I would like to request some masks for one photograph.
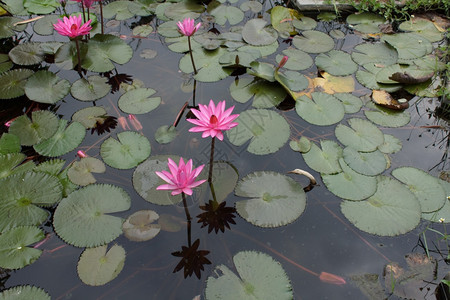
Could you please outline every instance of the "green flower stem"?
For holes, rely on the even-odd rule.
[[[186,216],[187,221],[187,225],[188,243],[188,247],[191,247],[191,217],[187,206],[186,197],[184,192],[182,192],[182,196],[183,204]]]
[[[215,137],[213,137],[211,141],[211,149],[209,166],[208,181],[212,195],[215,205],[217,204],[218,206],[218,203],[216,199],[216,196],[213,183],[212,182],[213,164],[214,155],[215,141]]]
[[[188,43],[190,55],[193,68],[195,76],[197,73],[197,72],[194,61],[193,56],[191,44],[190,36],[188,36]]]

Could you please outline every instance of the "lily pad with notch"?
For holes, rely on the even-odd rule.
[[[364,110],[364,113],[367,118],[374,123],[380,126],[393,128],[407,125],[410,121],[411,116],[408,110],[403,110],[405,111],[394,110],[377,105],[371,102],[366,102],[366,110]]]
[[[69,167],[67,175],[71,182],[77,185],[84,186],[95,183],[96,180],[92,173],[104,173],[106,170],[104,163],[100,160],[94,157],[87,157],[79,159],[81,161],[76,161]]]
[[[18,65],[24,65],[26,66],[39,64],[43,62],[45,58],[45,54],[41,46],[43,44],[39,42],[30,42],[24,43],[18,45],[11,49],[8,54],[12,62]]]
[[[345,217],[358,228],[363,231],[373,234],[384,236],[394,236],[406,233],[412,230],[419,224],[421,216],[421,207],[416,197],[411,193],[407,187],[396,180],[386,176],[378,176],[377,190],[375,194],[366,200],[362,201],[343,201],[341,204],[341,210]]]
[[[53,136],[57,132],[59,123],[59,119],[53,112],[44,110],[34,111],[31,114],[31,121],[27,115],[22,115],[16,118],[11,124],[9,129],[9,133],[13,134],[19,137],[21,145],[27,146],[31,146],[36,144]]]
[[[108,3],[108,4],[103,7],[103,12],[104,18],[109,19],[111,19],[115,17],[116,20],[121,21],[126,20],[135,16],[133,13],[132,14],[128,8],[129,4],[130,6],[131,1],[127,1],[123,0],[121,1],[117,1]]]
[[[7,38],[11,37],[15,35],[19,32],[25,30],[27,26],[27,24],[18,25],[14,25],[15,23],[23,21],[23,19],[15,17],[7,16],[2,16],[0,19],[0,39]],[[17,1],[14,2],[18,3]]]
[[[346,147],[343,152],[343,156],[344,160],[348,165],[351,168],[355,171],[363,175],[370,176],[375,176],[381,174],[387,167],[387,162],[385,156],[381,151],[377,150],[370,152],[360,152],[356,150],[351,147]]]
[[[227,131],[226,134],[231,143],[236,146],[240,146],[249,141],[247,151],[254,154],[262,155],[274,153],[280,149],[288,140],[290,133],[289,125],[283,117],[274,111],[263,109],[253,109],[242,112],[236,120],[239,124],[239,125]]]
[[[433,222],[446,223],[450,223],[450,199],[447,198],[443,207],[438,210],[434,212],[428,213],[422,213],[422,218]],[[450,182],[439,179],[439,182],[447,195],[450,195]]]
[[[365,70],[358,70],[356,73],[356,78],[360,84],[370,89],[375,90],[385,90],[389,92],[394,92],[399,90],[404,86],[396,82],[391,84],[385,84],[378,82],[376,77],[378,72],[380,72],[385,66],[381,64],[373,63],[367,63],[363,65]]]
[[[368,12],[363,12],[361,13],[357,13],[349,15],[346,19],[346,23],[352,24],[352,28],[360,32],[365,33],[376,33],[380,32],[378,25],[385,23],[385,19],[380,15]]]
[[[354,62],[349,54],[345,52],[337,50],[331,50],[331,51],[324,53],[319,54],[315,59],[316,66],[321,69],[332,75],[337,76],[343,76],[352,74],[358,70],[358,65]]]
[[[35,73],[31,70],[27,69],[14,69],[3,73],[0,76],[0,99],[10,99],[19,97],[25,95],[25,86],[27,79]]]
[[[304,51],[293,48],[289,48],[282,51],[282,54],[288,56],[288,60],[284,66],[284,68],[291,70],[297,71],[301,70],[305,70],[309,68],[313,65],[314,62],[310,55]],[[281,63],[280,62],[283,57],[284,56],[280,54],[276,56],[276,59],[277,63]]]
[[[42,250],[31,247],[26,247],[31,244],[36,243],[45,238],[44,232],[37,227],[31,226],[19,226],[3,232],[0,236],[0,268],[9,269],[13,270],[20,269],[34,262],[40,257]],[[0,299],[2,299],[2,295],[0,293]]]
[[[22,153],[8,153],[6,154],[0,154],[0,179],[16,174],[31,171],[35,166],[33,161],[29,161],[22,163],[27,157]]]
[[[352,118],[347,121],[350,127],[342,124],[338,124],[335,130],[335,134],[337,138],[340,142],[346,146],[349,146],[358,151],[366,152],[370,152],[376,150],[378,146],[384,143],[384,135],[378,127],[369,121],[359,118]]]
[[[301,117],[306,121],[311,124],[322,126],[326,126],[334,124],[339,122],[343,119],[345,112],[342,102],[332,95],[322,92],[313,92],[311,95],[312,99],[305,95],[300,97],[296,99],[296,105],[295,105],[297,114]]]
[[[29,77],[25,85],[25,93],[28,98],[36,102],[48,104],[54,104],[65,97],[69,92],[70,87],[70,83],[68,80],[59,78],[56,74],[50,71],[44,70],[40,70],[35,73]]]
[[[223,27],[227,21],[231,25],[235,25],[241,22],[244,17],[244,12],[237,7],[225,4],[218,1],[213,1],[208,4],[207,10],[209,14],[215,18],[215,22]]]
[[[220,57],[225,54],[226,50],[223,48],[218,48],[211,51],[203,49],[198,50],[194,50],[192,52],[198,73],[193,77],[197,80],[203,82],[215,82],[225,78],[229,75],[222,67],[220,64]],[[179,66],[180,70],[188,74],[194,72],[192,65],[191,59],[189,53],[188,53],[180,59]]]
[[[122,228],[125,236],[131,241],[139,242],[146,241],[154,238],[160,231],[162,226],[157,223],[153,223],[159,219],[159,215],[155,211],[151,210],[139,210],[128,217],[123,224]]]
[[[343,158],[339,158],[339,162],[342,172],[337,174],[321,174],[323,182],[330,192],[339,197],[348,200],[359,201],[367,198],[373,195],[377,189],[377,181],[376,177],[363,175],[356,172],[346,164]]]
[[[124,266],[126,254],[124,249],[122,246],[115,244],[107,251],[107,245],[100,246],[93,248],[86,248],[81,255],[77,265],[77,271],[80,278],[83,283],[92,286],[101,286],[111,281],[117,277],[122,270]]]
[[[363,104],[362,99],[349,93],[334,93],[336,94],[332,94],[341,101],[344,107],[344,111],[349,114],[351,113],[355,113],[359,112]]]
[[[414,33],[396,33],[398,34],[387,35],[383,35],[381,38],[382,41],[387,43],[396,49],[398,53],[398,59],[399,63],[403,62],[407,62],[409,60],[419,58],[427,54],[431,53],[433,48],[430,42],[425,38]]]
[[[60,16],[56,15],[47,15],[42,18],[38,20],[34,23],[33,28],[34,32],[40,35],[46,36],[48,35],[52,35],[54,31],[54,29],[53,25],[58,23],[57,22],[60,18]]]
[[[405,31],[411,31],[425,38],[432,43],[437,42],[443,39],[444,34],[438,30],[433,22],[427,19],[421,18],[411,18],[410,20],[402,22],[399,26],[399,29]]]
[[[396,153],[402,149],[402,141],[397,138],[393,136],[388,134],[384,134],[384,142],[383,144],[378,146],[378,149],[382,152],[386,154],[391,154]]]
[[[329,140],[320,140],[321,150],[315,143],[311,143],[311,149],[307,152],[302,154],[303,157],[307,165],[314,170],[322,174],[335,174],[341,172],[342,170],[339,163],[339,159],[343,157],[343,151],[339,144],[333,141]]]
[[[311,147],[312,144],[310,140],[304,136],[301,136],[300,139],[295,139],[291,141],[290,142],[289,144],[291,149],[294,151],[300,152],[303,153],[308,153],[306,152],[310,151]]]
[[[84,138],[86,133],[85,127],[81,123],[77,122],[72,122],[67,127],[68,121],[64,119],[59,119],[59,126],[55,134],[49,138],[33,146],[36,152],[40,153],[39,154],[51,157],[61,156],[73,150],[80,145]]]
[[[56,10],[56,8],[60,7],[60,5],[59,1],[55,0],[24,0],[23,4],[29,13],[38,14],[47,14],[51,13]]]
[[[53,225],[56,232],[64,241],[77,247],[94,247],[107,244],[122,234],[122,227],[123,219],[109,214],[128,210],[131,204],[131,200],[128,194],[121,188],[116,186],[105,184],[92,184],[71,193],[61,201],[55,211],[53,219]]]
[[[0,74],[4,73],[5,72],[10,70],[13,66],[13,62],[12,62],[7,54],[1,54],[0,52]]]
[[[289,279],[280,263],[268,255],[261,252],[251,251],[243,251],[238,253],[233,257],[233,261],[238,274],[233,273],[226,265],[220,265],[216,267],[217,278],[212,276],[208,277],[205,291],[206,299],[210,300],[219,298],[225,300],[230,300],[239,299],[243,300],[258,299],[275,299],[282,300],[293,299],[293,290]]]
[[[163,125],[156,130],[155,135],[155,140],[160,144],[167,144],[171,142],[175,139],[178,134],[176,129],[177,128],[173,126]]]
[[[119,98],[118,103],[119,108],[124,112],[130,114],[142,114],[147,113],[155,109],[160,105],[161,101],[161,97],[150,97],[156,93],[156,91],[150,88],[136,88],[128,91]]]
[[[236,210],[241,217],[253,224],[260,227],[277,227],[289,224],[296,220],[303,212],[306,206],[306,195],[301,185],[289,177],[275,172],[264,171],[260,172],[255,172],[248,175],[239,181],[235,189],[235,194],[240,197],[252,198],[246,200],[236,201]]]
[[[373,63],[380,64],[388,66],[396,63],[398,56],[397,51],[392,47],[385,43],[375,43],[377,44],[369,43],[363,43],[356,46],[351,54],[352,59],[357,63],[362,66],[368,63]]]
[[[81,78],[74,82],[71,87],[70,91],[73,97],[78,100],[83,101],[94,101],[102,98],[108,94],[111,89],[111,85],[107,83],[107,78],[96,75],[92,75],[86,78]]]
[[[35,286],[27,285],[22,285],[20,286],[14,286],[0,292],[0,300],[18,300],[22,298],[19,297],[24,297],[21,299],[47,300],[51,300],[50,295],[44,290]]]
[[[105,163],[113,168],[122,169],[130,169],[137,166],[138,164],[147,159],[151,151],[151,147],[150,143],[146,137],[139,134],[139,133],[131,131],[125,131],[117,134],[117,140],[111,137],[103,142],[100,149],[100,153]]]
[[[331,37],[324,33],[320,31],[312,30],[306,30],[308,31],[303,31],[301,36],[295,36],[292,41],[294,46],[303,51],[309,53],[322,53],[330,51],[334,48],[334,41]]]
[[[72,115],[72,120],[80,123],[86,128],[94,128],[98,125],[96,124],[98,123],[102,124],[106,117],[106,111],[103,107],[97,106],[93,106],[91,107],[87,107],[80,110],[79,110]]]

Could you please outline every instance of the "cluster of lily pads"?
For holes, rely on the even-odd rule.
[[[229,86],[231,97],[240,104],[252,100],[252,108],[239,113],[238,125],[225,133],[229,142],[236,147],[247,146],[247,151],[256,155],[273,154],[283,147],[291,137],[290,126],[282,114],[274,110],[288,99],[295,100],[295,110],[301,119],[316,126],[335,126],[336,140],[320,140],[320,147],[306,137],[291,138],[290,147],[300,153],[308,166],[320,174],[325,187],[342,200],[341,211],[360,230],[383,236],[394,236],[413,230],[423,218],[436,222],[442,217],[450,223],[449,184],[413,167],[398,167],[387,176],[391,155],[401,150],[401,142],[394,136],[383,133],[380,127],[400,127],[409,123],[410,116],[403,103],[385,94],[405,89],[410,95],[433,97],[439,81],[438,72],[445,67],[433,54],[433,45],[445,37],[439,26],[426,19],[413,19],[399,25],[407,33],[381,34],[378,25],[385,23],[382,18],[369,14],[350,15],[347,19],[352,28],[365,36],[367,41],[358,45],[349,53],[337,49],[337,42],[346,35],[337,29],[327,34],[316,30],[317,22],[295,10],[275,5],[270,11],[270,24],[263,18],[251,18],[243,24],[245,15],[261,13],[263,6],[258,1],[245,1],[238,6],[234,1],[212,1],[207,5],[185,1],[161,3],[149,0],[111,2],[103,6],[103,16],[112,23],[132,18],[154,15],[162,22],[157,25],[140,25],[133,28],[133,36],[144,38],[156,31],[174,52],[185,53],[189,51],[187,37],[178,32],[176,22],[185,18],[202,18],[203,25],[192,38],[192,53],[198,72],[192,77],[199,82],[216,82],[238,72],[242,75]],[[125,130],[105,139],[100,146],[101,159],[84,156],[68,165],[59,157],[77,149],[85,139],[86,131],[104,123],[108,112],[103,106],[91,106],[74,113],[70,122],[49,110],[37,110],[15,117],[8,125],[10,130],[0,137],[0,268],[19,269],[37,260],[43,251],[30,246],[44,239],[45,233],[40,227],[50,216],[49,208],[55,208],[52,221],[55,232],[68,244],[85,248],[77,266],[80,279],[88,285],[102,285],[114,279],[122,270],[126,256],[123,246],[115,245],[108,250],[107,245],[123,233],[132,241],[150,240],[162,229],[155,211],[139,211],[125,220],[109,214],[129,210],[132,200],[119,186],[97,183],[94,174],[106,172],[105,164],[116,169],[135,169],[132,182],[137,193],[148,202],[160,205],[174,205],[182,200],[180,196],[171,196],[169,192],[155,190],[163,182],[154,172],[166,169],[167,157],[178,160],[176,155],[151,155],[151,143],[136,125],[135,131]],[[133,49],[116,34],[100,34],[99,19],[91,9],[91,37],[80,44],[81,68],[91,73],[71,83],[58,71],[75,69],[78,61],[75,41],[51,42],[26,41],[15,46],[7,53],[0,54],[0,101],[11,101],[21,96],[40,104],[56,104],[69,95],[81,102],[101,101],[112,90],[108,80],[103,74],[114,69],[117,64],[126,64],[133,56]],[[301,185],[288,176],[267,170],[252,173],[241,178],[229,162],[217,162],[213,179],[217,201],[224,201],[231,192],[245,199],[235,203],[236,210],[242,218],[259,227],[277,227],[293,223],[306,208],[306,195]],[[226,294],[229,299],[245,299],[246,295],[276,295],[277,299],[292,299],[292,288],[282,266],[265,253],[243,251],[233,257],[239,278],[225,266],[219,266],[217,276],[208,277],[206,295],[210,299]],[[60,2],[55,0],[4,0],[1,6],[12,15],[0,17],[0,39],[12,38],[26,30],[27,24],[21,16],[44,15],[33,23],[33,31],[40,36],[53,36],[53,26],[60,17]],[[136,81],[131,84],[122,83],[117,105],[122,112],[131,116],[150,113],[160,105],[162,98],[153,96],[157,91]],[[161,144],[173,142],[179,134],[174,126],[162,126],[155,133],[155,140]],[[356,78],[360,84],[387,97],[388,101],[381,101],[373,94],[371,98],[354,96]],[[21,147],[32,147],[37,154],[49,159],[38,164],[26,159]],[[179,60],[179,69],[188,75],[194,71],[188,52]],[[277,283],[271,286],[253,274],[264,274],[269,268]],[[22,291],[46,299],[37,288],[24,287]],[[281,48],[280,39],[286,39],[292,45]],[[151,51],[142,51],[141,57],[152,58]],[[219,25],[222,32],[207,29]],[[285,55],[288,59],[283,66],[279,65]],[[200,199],[206,188],[197,190]],[[316,77],[314,64],[320,72]],[[359,112],[363,107],[365,119]]]

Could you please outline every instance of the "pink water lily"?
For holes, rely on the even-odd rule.
[[[201,22],[194,26],[194,19],[189,18],[185,18],[181,23],[180,20],[177,24],[178,27],[180,32],[184,35],[187,36],[191,36],[200,28],[201,24]]]
[[[199,104],[199,110],[195,109],[191,109],[192,113],[199,119],[187,119],[187,121],[198,126],[189,129],[190,132],[203,132],[202,137],[203,138],[210,136],[214,138],[215,137],[222,141],[223,139],[223,134],[222,132],[230,129],[238,125],[238,122],[233,122],[240,114],[235,114],[231,115],[234,108],[233,106],[225,110],[225,101],[220,101],[216,107],[214,103],[211,99],[208,106]]]
[[[178,166],[172,159],[168,158],[168,165],[170,172],[167,171],[155,172],[160,178],[167,182],[167,184],[160,185],[155,189],[160,190],[172,190],[171,195],[177,195],[183,193],[190,195],[193,193],[192,188],[196,187],[205,182],[206,180],[195,181],[197,176],[200,174],[203,169],[204,165],[202,165],[194,169],[193,169],[193,163],[191,158],[186,164],[183,159],[184,158],[180,158]]]
[[[69,18],[65,17],[64,16],[63,21],[59,19],[57,23],[53,25],[55,30],[60,34],[64,36],[67,36],[71,38],[76,38],[76,37],[89,34],[92,27],[90,26],[91,20],[88,21],[84,24],[80,24],[82,23],[82,19],[81,15],[77,16],[69,16]]]

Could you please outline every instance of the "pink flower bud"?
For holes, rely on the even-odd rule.
[[[80,158],[84,158],[88,156],[83,150],[79,150],[78,152],[77,150],[77,156]]]
[[[289,57],[288,56],[284,56],[281,60],[278,66],[278,68],[282,68],[286,63],[287,62]]]
[[[128,118],[131,124],[136,131],[141,131],[143,128],[142,124],[140,122],[136,117],[135,115],[129,113]]]

